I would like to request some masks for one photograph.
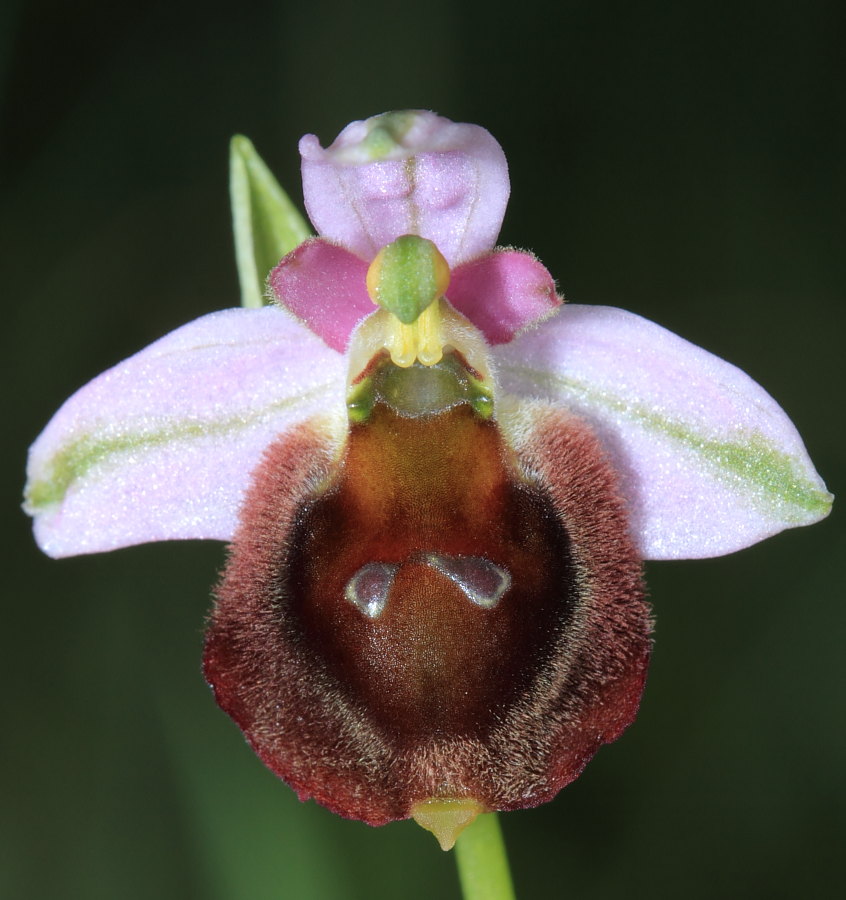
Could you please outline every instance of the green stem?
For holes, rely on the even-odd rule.
[[[481,815],[460,834],[455,846],[456,861],[464,900],[515,900],[515,896],[508,863],[505,845],[496,813]]]

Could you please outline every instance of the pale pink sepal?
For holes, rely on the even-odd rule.
[[[614,308],[567,305],[551,320],[493,351],[503,390],[524,397],[534,397],[565,406],[594,425],[622,479],[621,487],[629,503],[633,533],[646,559],[711,557],[738,550],[789,527],[813,523],[827,515],[832,500],[810,460],[798,432],[778,404],[741,370],[655,324],[633,314]]]
[[[270,274],[269,282],[278,302],[302,321],[330,347],[340,352],[346,349],[350,334],[359,321],[377,309],[367,293],[366,285],[367,263],[344,248],[318,238],[306,241],[282,259]]]
[[[103,551],[149,541],[196,538],[229,540],[234,534],[243,493],[267,445],[282,432],[316,413],[336,417],[344,427],[344,359],[282,310],[270,308],[228,310],[207,315],[175,331],[90,382],[65,403],[32,446],[28,466],[27,509],[35,518],[36,538],[43,551],[55,557]]]
[[[453,270],[447,296],[451,304],[483,332],[489,343],[496,344],[511,341],[515,334],[533,323],[550,316],[561,302],[556,293],[554,281],[546,268],[530,253],[508,249],[500,249],[463,265]]]
[[[326,150],[315,135],[306,135],[300,142],[304,197],[309,216],[320,234],[369,260],[386,244],[405,234],[416,234],[434,242],[452,267],[492,248],[499,233],[509,193],[507,162],[499,143],[484,129],[475,125],[454,123],[425,110],[386,114],[349,124]]]

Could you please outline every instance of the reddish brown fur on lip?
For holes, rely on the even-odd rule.
[[[207,636],[205,668],[220,705],[235,719],[265,763],[298,791],[341,814],[376,824],[408,816],[410,805],[434,796],[472,797],[491,809],[520,808],[548,800],[577,775],[601,743],[615,739],[634,717],[647,669],[649,621],[636,558],[612,473],[592,432],[580,421],[551,409],[538,412],[531,436],[514,454],[493,423],[480,420],[466,404],[436,415],[406,419],[379,405],[366,424],[352,426],[342,460],[308,424],[272,446],[255,474]],[[455,584],[425,562],[425,552],[482,557],[509,571],[513,583],[493,610],[470,603]],[[371,620],[344,598],[344,585],[364,565],[375,561],[399,566],[384,613]]]

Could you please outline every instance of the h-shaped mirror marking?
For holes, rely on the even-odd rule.
[[[483,557],[473,556],[453,556],[436,553],[428,553],[424,555],[425,563],[452,581],[472,603],[484,609],[493,609],[511,585],[511,576],[507,570]],[[354,574],[345,587],[345,598],[359,609],[362,614],[371,619],[377,619],[386,607],[389,595],[400,567],[399,564],[374,562],[364,565]]]

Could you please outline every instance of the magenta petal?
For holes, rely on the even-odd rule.
[[[270,308],[216,312],[187,324],[99,376],[72,396],[56,414],[30,449],[26,509],[35,519],[36,538],[43,551],[55,557],[103,551],[150,541],[193,538],[229,540],[235,533],[242,496],[266,447],[283,432],[315,414],[334,416],[344,425],[345,360],[285,312]]]
[[[561,302],[556,293],[554,281],[545,267],[530,253],[507,249],[501,249],[459,267],[453,271],[447,297],[452,305],[482,331],[491,344],[507,343],[517,333],[529,325],[552,314]]]
[[[494,350],[501,387],[514,395],[551,401],[576,413],[594,426],[621,478],[621,486],[628,501],[632,531],[645,559],[713,557],[740,549],[789,527],[810,524],[827,515],[832,501],[789,418],[768,393],[738,368],[639,316],[614,308],[567,305],[550,321]]]
[[[282,259],[270,275],[269,282],[278,302],[304,323],[333,349],[342,352],[346,349],[351,332],[364,317],[376,310],[367,292],[366,285],[367,263],[344,248],[318,238],[306,241]]]
[[[404,234],[416,234],[434,242],[452,267],[492,248],[499,233],[509,193],[507,166],[501,147],[487,131],[479,126],[455,123],[424,110],[381,115],[348,125],[328,149],[323,149],[315,135],[306,135],[300,143],[305,204],[312,222],[321,234],[369,260],[384,246]]]

